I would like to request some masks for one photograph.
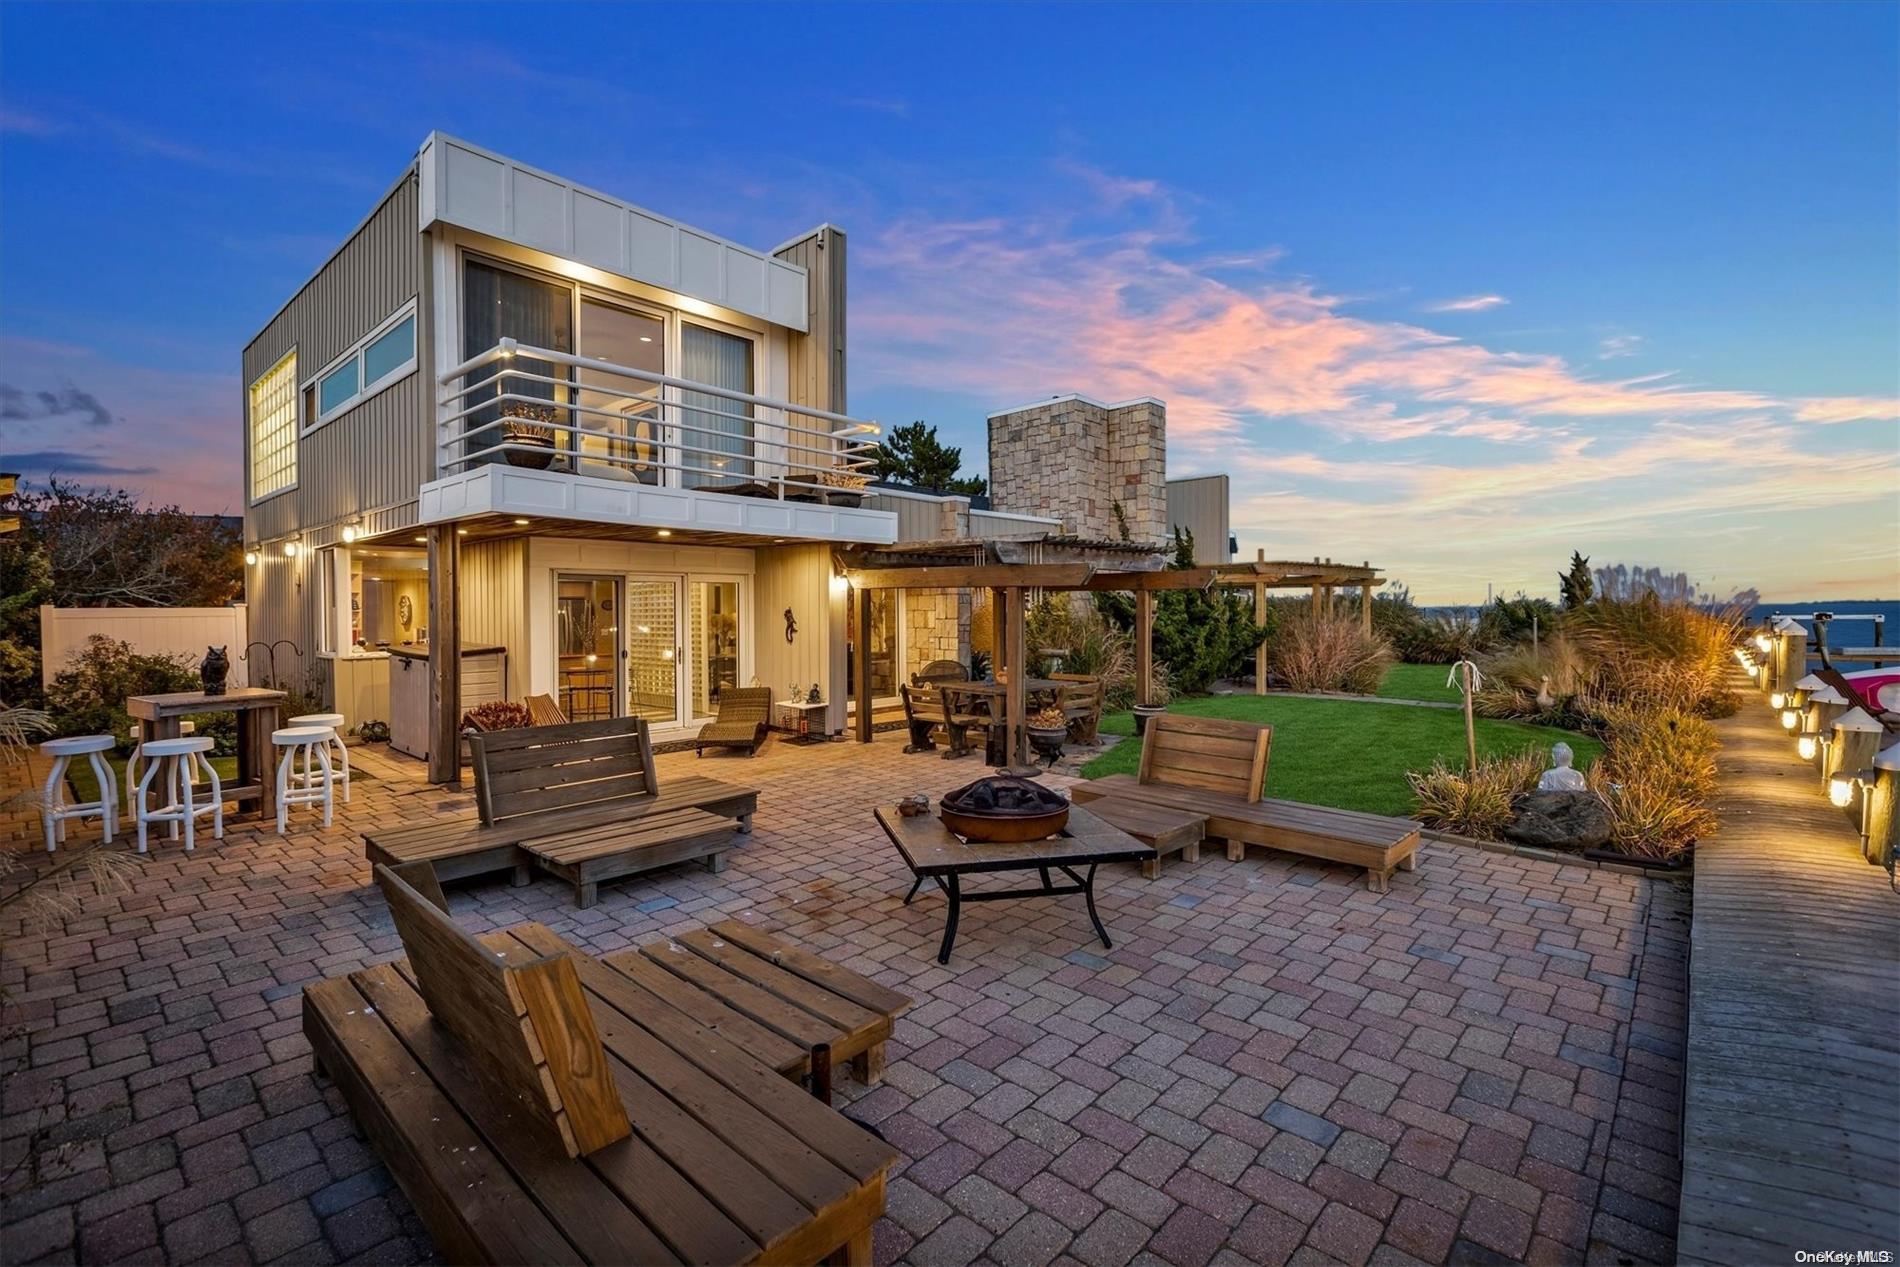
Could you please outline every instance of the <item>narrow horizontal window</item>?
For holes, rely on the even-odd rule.
[[[365,387],[373,386],[412,363],[416,355],[415,332],[415,318],[412,314],[368,345],[364,352],[362,377]]]
[[[357,374],[358,369],[357,362],[353,359],[339,367],[321,380],[319,387],[319,415],[326,415],[341,407],[357,394],[359,386]]]

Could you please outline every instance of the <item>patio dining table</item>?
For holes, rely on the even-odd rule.
[[[1006,683],[987,681],[949,681],[938,684],[939,694],[948,711],[956,711],[955,702],[957,697],[974,697],[984,701],[991,720],[987,729],[986,762],[994,767],[1009,764],[1008,720],[1005,710],[1008,688]],[[1023,682],[1026,709],[1034,713],[1033,701],[1038,696],[1059,696],[1064,683],[1049,679],[1030,677]]]
[[[255,800],[259,817],[275,818],[276,794],[272,770],[271,733],[281,725],[283,705],[289,699],[285,691],[241,686],[216,695],[198,691],[127,697],[125,704],[127,714],[140,723],[140,742],[179,737],[185,717],[222,712],[236,712],[239,725],[237,781],[222,788],[225,799],[241,804]]]

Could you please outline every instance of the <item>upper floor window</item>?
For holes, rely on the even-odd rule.
[[[306,429],[312,429],[359,404],[415,369],[417,364],[416,305],[413,299],[342,355],[315,379],[314,412],[306,420]]]
[[[250,459],[250,498],[254,502],[297,485],[298,392],[296,352],[294,348],[248,387]]]

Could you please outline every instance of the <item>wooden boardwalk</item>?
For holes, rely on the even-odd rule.
[[[1716,1264],[1792,1262],[1795,1250],[1900,1250],[1900,920],[1900,902],[1884,871],[1863,861],[1849,817],[1828,803],[1814,774],[1751,692],[1738,715],[1722,722],[1721,830],[1698,848],[1694,879],[1679,1241],[1680,1261]]]

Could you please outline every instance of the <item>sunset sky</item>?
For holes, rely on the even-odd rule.
[[[0,469],[130,486],[198,511],[240,510],[240,348],[354,226],[434,127],[759,248],[828,220],[850,233],[850,409],[890,424],[929,419],[981,469],[986,412],[1059,392],[1168,401],[1171,475],[1227,470],[1244,555],[1372,559],[1430,603],[1473,601],[1495,588],[1548,593],[1569,553],[1684,570],[1711,590],[1755,586],[1772,599],[1900,594],[1900,8],[1867,5],[805,8],[115,7],[0,5]]]

